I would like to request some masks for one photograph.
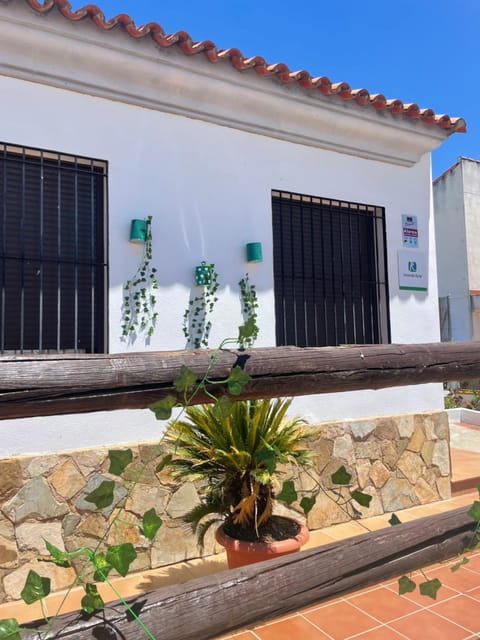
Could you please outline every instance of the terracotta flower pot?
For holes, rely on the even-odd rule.
[[[299,533],[293,538],[281,541],[276,541],[271,543],[259,542],[248,542],[239,540],[231,537],[224,533],[222,524],[216,531],[215,536],[218,543],[226,549],[228,566],[230,569],[277,557],[298,551],[309,540],[309,533],[308,528],[302,524]]]

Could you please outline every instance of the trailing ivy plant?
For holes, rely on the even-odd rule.
[[[157,269],[151,265],[152,257],[152,216],[147,216],[146,221],[146,235],[142,260],[134,276],[125,283],[123,289],[123,313],[121,327],[123,340],[133,340],[142,332],[147,339],[153,335],[158,317],[156,310],[156,301],[155,291],[158,290]]]
[[[183,331],[184,335],[187,339],[187,346],[197,349],[203,347],[208,347],[210,333],[212,325],[210,318],[215,306],[218,301],[217,292],[219,286],[218,279],[218,273],[215,271],[214,264],[201,263],[210,267],[210,276],[206,285],[204,285],[201,294],[190,300],[187,308],[184,313],[183,320]]]
[[[244,321],[244,326],[249,327],[248,336],[239,335],[239,348],[244,349],[252,347],[259,334],[259,328],[257,322],[257,316],[258,302],[256,286],[250,283],[248,272],[239,282],[242,310]]]
[[[415,591],[418,585],[420,594],[436,600],[438,590],[441,588],[442,584],[438,578],[429,579],[425,572],[421,571],[423,580],[417,584],[411,575],[404,575],[399,578],[398,583],[399,594],[401,595]],[[451,571],[456,572],[463,566],[468,564],[469,560],[465,554],[478,548],[480,541],[480,501],[475,500],[467,513],[475,523],[470,542],[460,555],[456,563],[451,566]],[[393,526],[401,524],[401,521],[395,513],[388,522]],[[480,498],[480,484],[476,486]]]

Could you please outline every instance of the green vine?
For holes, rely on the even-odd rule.
[[[147,339],[153,335],[158,317],[155,307],[157,301],[154,292],[159,288],[156,274],[157,269],[151,266],[152,254],[152,233],[151,226],[152,216],[148,216],[146,220],[146,236],[142,261],[134,276],[126,282],[123,288],[123,311],[121,328],[123,339],[134,339],[141,331]]]
[[[239,342],[239,348],[244,349],[252,347],[259,334],[259,328],[257,324],[257,317],[258,301],[256,287],[254,284],[250,284],[248,272],[239,282],[244,326],[249,328],[247,335],[243,335],[240,331]]]
[[[210,267],[210,276],[207,282],[203,288],[202,293],[189,301],[189,304],[183,315],[183,331],[184,335],[187,339],[187,346],[197,349],[203,347],[208,347],[208,343],[212,324],[210,317],[213,311],[218,298],[216,294],[219,286],[218,281],[218,274],[214,268],[214,264],[208,264],[202,261],[202,266],[206,266]]]

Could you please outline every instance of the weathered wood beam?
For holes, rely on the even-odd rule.
[[[463,551],[470,543],[475,523],[467,514],[467,506],[452,511],[343,540],[273,560],[193,580],[183,584],[163,588],[132,600],[134,609],[158,640],[206,640],[264,619],[277,617],[323,600],[395,577],[435,562],[450,558]],[[113,603],[103,612],[88,618],[79,614],[70,614],[60,617],[48,638],[68,638],[72,640],[105,639],[139,640],[146,637],[137,624],[119,603]],[[26,640],[33,640],[39,637],[35,634],[21,635]]]
[[[377,345],[311,348],[284,347],[251,349],[245,352],[224,350],[217,354],[209,376],[219,380],[225,378],[233,365],[238,364],[253,377],[239,398],[251,398],[304,395],[352,390],[373,389],[480,377],[480,342],[395,345]],[[0,356],[0,419],[121,409],[143,408],[165,395],[175,393],[173,383],[184,363],[201,378],[211,361],[212,350],[189,351],[149,352],[103,355],[86,355]],[[191,403],[204,402],[209,399],[200,394]]]

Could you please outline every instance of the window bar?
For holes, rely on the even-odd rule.
[[[24,243],[25,209],[25,182],[26,178],[25,174],[26,168],[26,150],[24,146],[22,149],[22,172],[21,195],[21,209],[20,232],[20,249],[21,271],[21,291],[20,314],[20,352],[24,352],[24,322],[25,300],[25,247]]]
[[[3,148],[3,214],[2,237],[2,271],[1,294],[1,314],[0,323],[1,321],[0,350],[3,354],[5,350],[5,339],[6,299],[6,255],[7,212],[7,159],[6,145],[4,143]]]
[[[366,284],[363,264],[362,260],[362,256],[368,251],[368,247],[364,247],[362,252],[362,238],[365,222],[365,212],[359,210],[359,220],[357,240],[358,245],[359,267],[360,291],[360,307],[362,330],[362,342],[367,343],[366,331],[367,331],[365,320],[365,302],[364,289]]]
[[[56,265],[57,295],[57,303],[56,342],[57,351],[61,351],[62,339],[61,311],[62,309],[62,289],[61,285],[62,269],[61,257],[62,237],[61,217],[62,205],[62,199],[61,195],[62,191],[62,172],[61,157],[59,153],[57,156],[57,201],[56,205],[57,219],[57,237],[56,250],[57,248]]]
[[[354,254],[353,249],[353,222],[356,221],[358,214],[358,208],[353,215],[352,213],[348,218],[349,240],[350,264],[350,285],[352,326],[353,344],[357,344],[356,315],[355,289],[353,280],[354,280],[353,258]]]
[[[78,166],[78,158],[75,158],[74,185],[74,198],[75,202],[74,207],[74,227],[75,249],[74,280],[74,342],[73,349],[76,354],[78,347],[78,316],[79,312],[78,295],[78,282],[79,278],[78,269],[79,254],[78,247],[78,177],[79,173]]]
[[[90,163],[90,224],[92,232],[90,235],[90,279],[91,287],[90,302],[91,306],[90,323],[90,352],[94,354],[95,348],[95,328],[96,324],[95,309],[95,287],[97,256],[95,248],[98,242],[97,239],[97,229],[95,223],[95,175],[93,169],[93,160]]]
[[[315,213],[313,206],[310,206],[310,218],[309,216],[310,228],[309,230],[310,236],[312,263],[311,267],[312,279],[312,290],[314,317],[313,321],[314,329],[314,345],[319,344],[318,309],[317,277],[316,252],[315,247],[314,226],[313,222]]]
[[[325,274],[325,249],[324,245],[325,241],[324,222],[324,214],[323,210],[319,210],[318,214],[320,229],[320,240],[321,244],[320,248],[321,256],[321,265],[322,271],[321,275],[323,284],[322,291],[322,298],[321,302],[324,321],[323,335],[320,344],[328,344],[327,335],[328,337],[328,325],[329,327],[326,299],[326,291],[327,293]]]
[[[38,275],[40,279],[39,304],[39,316],[38,320],[39,326],[38,347],[41,352],[43,345],[43,293],[44,255],[44,155],[42,150],[40,157],[40,195],[39,193],[40,201],[40,260],[39,269],[40,273]]]
[[[351,213],[349,207],[347,211],[342,211],[342,202],[338,211],[340,226],[340,264],[341,276],[340,280],[341,284],[341,290],[343,313],[343,343],[346,344],[349,342],[348,335],[348,328],[347,311],[346,307],[347,303],[346,298],[346,285],[344,276],[345,264],[344,247],[342,229],[342,224],[346,220],[348,225]]]

